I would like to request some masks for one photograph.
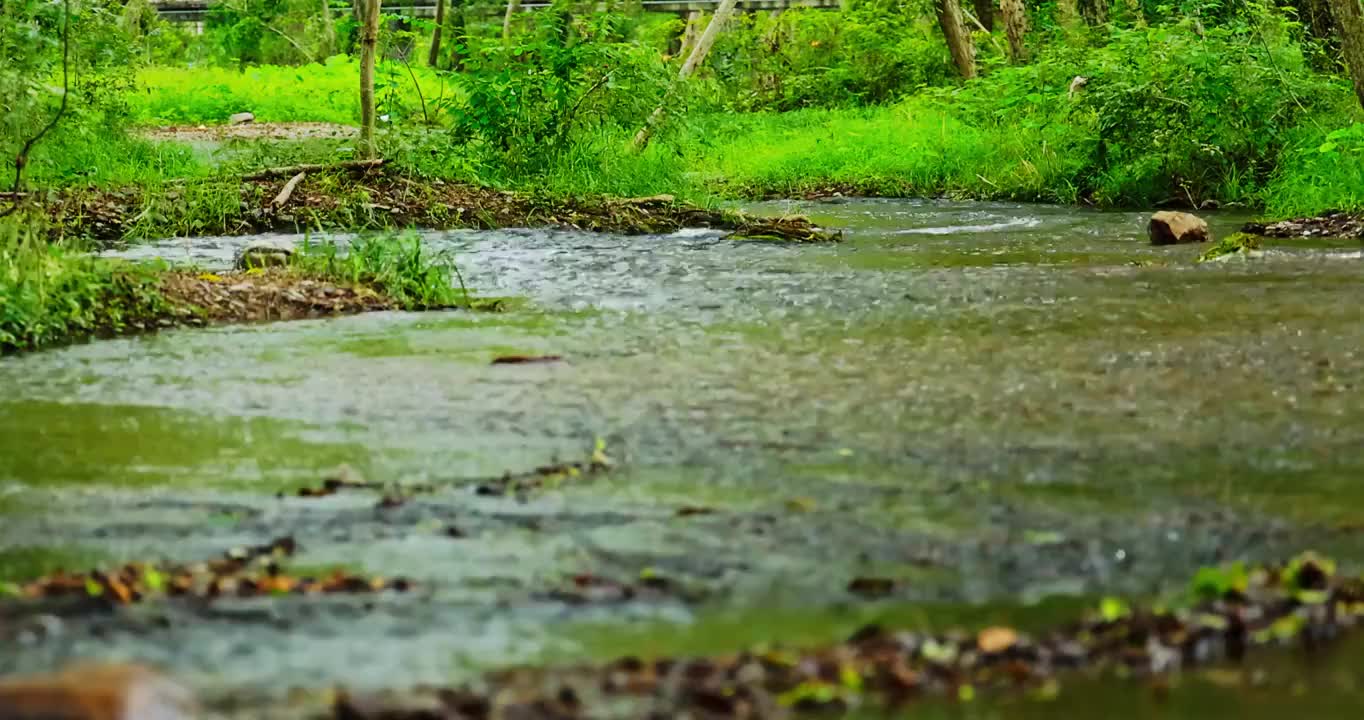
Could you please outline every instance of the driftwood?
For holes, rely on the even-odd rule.
[[[267,180],[282,177],[293,177],[300,173],[324,172],[338,170],[365,170],[377,168],[386,163],[386,159],[380,159],[347,161],[328,164],[307,164],[270,168],[242,176],[243,181]]]
[[[289,180],[284,186],[280,193],[272,200],[272,205],[277,208],[282,207],[287,203],[298,184],[303,180],[306,175],[306,171],[300,171]]]

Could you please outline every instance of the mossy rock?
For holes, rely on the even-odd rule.
[[[1224,238],[1202,253],[1198,259],[1199,263],[1222,260],[1237,255],[1244,257],[1249,257],[1261,247],[1257,236],[1242,232],[1238,232]]]

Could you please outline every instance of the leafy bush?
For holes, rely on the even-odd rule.
[[[882,0],[860,0],[840,12],[794,8],[775,16],[764,13],[746,13],[733,21],[734,27],[718,41],[708,62],[717,82],[723,105],[742,110],[786,110],[807,107],[842,107],[890,102],[922,86],[947,84],[953,76],[947,50],[926,3],[907,4]]]
[[[662,98],[670,82],[670,71],[652,51],[637,45],[613,40],[614,28],[605,20],[580,29],[584,36],[574,37],[565,6],[557,5],[537,14],[538,31],[508,46],[496,44],[482,48],[467,60],[463,83],[465,98],[454,103],[451,112],[451,139],[457,146],[488,153],[490,162],[524,169],[541,165],[566,149],[577,132],[612,127],[638,127]]]

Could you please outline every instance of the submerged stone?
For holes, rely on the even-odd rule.
[[[247,244],[236,253],[234,260],[234,266],[240,270],[287,265],[294,253],[294,248],[291,243],[268,240],[253,240]]]

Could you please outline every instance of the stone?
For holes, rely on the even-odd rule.
[[[234,258],[234,267],[239,270],[247,270],[255,268],[275,267],[287,265],[295,251],[291,243],[266,240],[253,240],[237,251]]]
[[[254,114],[250,112],[233,113],[229,118],[229,123],[232,125],[237,125],[255,122]]]
[[[1206,221],[1190,213],[1170,211],[1163,211],[1153,214],[1148,224],[1148,233],[1152,245],[1166,245],[1207,242],[1212,238]]]
[[[149,667],[133,664],[87,664],[71,666],[57,673],[28,675],[0,679],[0,720],[191,720],[196,716],[198,707],[192,692],[185,686]]]

